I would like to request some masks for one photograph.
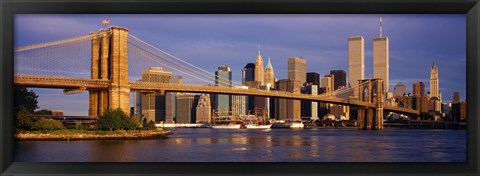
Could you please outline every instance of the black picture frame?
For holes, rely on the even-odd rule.
[[[480,9],[479,0],[331,0],[248,0],[241,1],[227,0],[107,0],[100,1],[89,0],[0,0],[1,21],[0,52],[2,56],[0,60],[0,118],[0,174],[5,175],[173,175],[321,175],[479,175],[479,130],[480,124],[478,118],[479,77]],[[207,14],[225,14],[341,14],[465,14],[467,22],[467,69],[467,95],[468,99],[467,110],[467,161],[463,163],[293,163],[22,163],[13,161],[14,140],[13,135],[13,94],[14,14]]]

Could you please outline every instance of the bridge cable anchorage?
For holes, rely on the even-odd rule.
[[[214,76],[215,77],[216,75],[208,71],[194,65],[179,58],[160,49],[137,37],[131,34],[129,34],[129,36],[152,48],[152,49],[156,50],[181,62],[199,70],[206,73],[208,75]],[[242,85],[242,84],[238,82],[232,81],[232,84],[238,85]],[[219,77],[219,78],[224,80],[231,81],[224,78]]]

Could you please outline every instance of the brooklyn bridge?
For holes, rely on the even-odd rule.
[[[383,112],[393,112],[412,115],[418,115],[419,111],[408,108],[388,105],[384,100],[383,83],[382,79],[375,79],[359,80],[358,85],[328,93],[317,95],[303,94],[299,91],[289,92],[251,88],[245,89],[232,86],[216,86],[214,74],[162,50],[147,42],[129,33],[128,29],[120,27],[112,27],[78,37],[20,47],[15,48],[15,71],[14,84],[29,87],[64,89],[65,94],[81,93],[85,91],[89,92],[89,116],[97,116],[109,108],[120,108],[126,112],[130,112],[130,92],[136,92],[162,94],[166,92],[184,92],[241,95],[303,100],[352,106],[358,107],[358,114],[359,128],[368,129],[383,129]],[[146,82],[140,81],[141,71],[153,66],[159,65],[168,68],[196,81],[196,84],[179,84]],[[358,92],[357,96],[352,96],[354,91]]]

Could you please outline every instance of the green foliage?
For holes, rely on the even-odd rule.
[[[141,121],[140,117],[137,116],[137,115],[133,115],[135,116],[128,119],[128,124],[126,129],[129,130],[137,130],[141,129],[142,125],[142,121]]]
[[[146,127],[148,123],[147,124],[147,119],[145,118],[143,118],[142,123],[142,127],[145,128]]]
[[[96,128],[99,130],[123,130],[121,129],[128,130],[135,130],[140,128],[141,122],[140,124],[140,120],[141,119],[136,116],[131,118],[119,108],[115,109],[108,109],[98,118]]]
[[[31,129],[32,130],[56,130],[65,129],[65,128],[62,123],[56,120],[50,119],[40,118],[39,120],[34,123]]]
[[[37,100],[38,96],[32,90],[28,91],[26,87],[16,86],[14,88],[14,110],[15,112],[19,112],[20,110],[24,109],[33,113],[36,108],[37,110],[38,106],[38,102]]]
[[[39,104],[37,100],[38,96],[32,91],[28,91],[26,87],[16,86],[14,86],[14,108],[16,124],[16,128],[26,130],[30,130],[34,123],[37,119],[34,114],[34,110],[38,108],[37,104]]]
[[[21,108],[16,114],[16,128],[26,130],[30,130],[34,124],[34,123],[37,119],[37,117],[30,111],[24,108]]]
[[[41,109],[43,110],[36,111],[35,114],[38,115],[53,115],[52,111],[51,111],[47,109]]]
[[[84,128],[82,124],[80,123],[82,122],[76,122],[75,125],[75,129],[78,130],[83,130]]]
[[[154,121],[150,120],[147,124],[148,125],[144,126],[144,129],[147,130],[152,130],[156,129],[156,127]]]
[[[113,130],[117,130],[122,129],[122,126],[126,123],[122,120],[127,118],[127,115],[119,108],[115,109],[109,109],[105,110],[103,114],[101,115],[97,121],[97,126],[96,124],[97,129],[102,130],[108,130],[112,131]]]

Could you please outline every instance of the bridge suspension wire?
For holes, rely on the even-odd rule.
[[[344,89],[339,90],[334,92],[333,94],[335,95],[349,93],[352,91],[356,91],[360,86],[364,86],[368,84],[368,82],[366,82],[359,84],[355,84],[354,86]],[[375,80],[370,83],[374,83],[378,81],[376,80]]]
[[[163,65],[180,72],[186,74],[188,73],[186,72],[184,72],[191,70],[178,64],[173,61],[158,54],[153,52],[149,51],[142,47],[129,41],[129,44],[136,49],[132,50],[133,51],[139,53],[139,54],[141,53],[137,50],[141,50],[142,54],[140,54],[144,57],[146,57],[148,56],[144,53],[147,53],[157,58],[159,58],[167,62],[168,63],[163,62],[161,62],[152,58],[153,57],[148,57],[150,60],[155,62],[161,65]],[[215,80],[211,77],[204,75],[196,73],[193,73],[197,75],[197,76],[195,76],[191,74],[187,74],[190,76],[194,77],[194,78],[202,80],[208,83],[212,83],[210,81]],[[174,64],[173,65],[175,66],[171,66],[166,63]],[[199,76],[204,77],[204,78],[197,77]],[[206,81],[207,78],[209,81]],[[186,71],[182,71],[182,70],[184,70]]]
[[[75,77],[87,78],[90,77],[91,51],[91,40],[96,34],[90,34],[83,36],[49,42],[31,45],[15,48],[14,55],[15,68],[14,69],[16,75],[24,74],[33,75],[52,76]]]
[[[196,74],[208,79],[212,79],[210,80],[214,81],[216,80],[215,79],[211,77],[213,76],[209,76],[205,74],[203,74],[197,71],[186,67],[180,64],[178,64],[174,61],[165,57],[160,56],[160,54],[154,54],[155,56],[159,57],[163,60],[166,60],[167,62],[175,64],[176,66],[181,68],[195,73]],[[215,81],[218,81],[221,82],[225,84],[229,84],[230,82],[230,81],[223,78],[219,77],[219,79]],[[139,41],[143,44],[145,44],[145,42]],[[153,47],[150,45],[150,46],[146,45],[149,47]],[[148,51],[152,54],[154,53],[152,52]]]
[[[400,101],[403,105],[404,109],[405,107],[410,109],[414,109],[413,108],[412,106],[407,106],[407,107],[405,106],[407,105],[403,100],[395,98],[395,100],[396,100]],[[397,104],[397,106],[398,106],[398,105]]]
[[[360,86],[364,86],[368,84],[368,82],[362,82],[364,83],[354,85],[354,86],[347,88],[342,89],[335,91],[332,93],[326,93],[320,94],[317,96],[322,97],[331,96],[339,98],[348,98],[348,96],[353,95],[355,90],[356,92]],[[378,80],[375,80],[370,83],[374,83]]]
[[[90,39],[91,39],[94,34],[88,34],[90,35],[86,35],[78,37],[77,37],[61,40],[54,41],[43,43],[31,45],[20,47],[15,48],[14,51],[16,52],[20,52],[35,49],[43,48],[61,44],[70,43],[83,40]]]
[[[214,74],[208,71],[194,65],[184,60],[173,55],[162,50],[135,36],[131,34],[129,34],[129,36],[138,41],[150,47],[155,50],[160,52],[177,60],[189,66],[199,70],[207,74],[216,78],[218,78],[218,80],[222,80],[222,82],[230,82],[230,80],[220,77],[218,77]],[[237,82],[236,82],[232,80],[233,81],[231,81],[233,85],[242,85],[241,83]]]
[[[207,82],[211,82],[210,81],[200,77],[198,77],[194,75],[187,72],[185,72],[180,69],[178,69],[174,67],[163,63],[145,54],[145,52],[139,52],[138,49],[139,49],[143,51],[145,50],[139,47],[140,46],[132,45],[133,46],[137,48],[132,50],[135,54],[143,55],[141,56],[147,58],[150,60],[154,62],[158,63],[167,67],[174,70],[187,75],[192,76],[192,77],[203,81],[209,83]]]

